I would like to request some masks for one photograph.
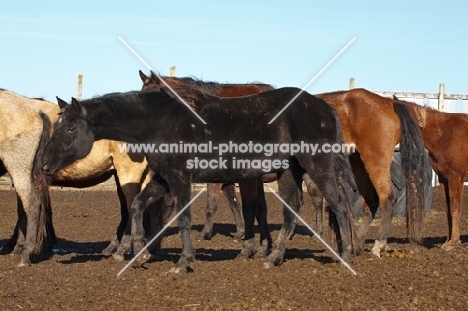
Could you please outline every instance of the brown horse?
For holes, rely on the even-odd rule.
[[[395,147],[399,142],[407,190],[406,211],[409,240],[420,243],[422,239],[422,228],[425,211],[425,201],[423,188],[427,156],[424,151],[424,147],[418,126],[406,106],[394,101],[363,89],[351,89],[353,90],[319,94],[315,96],[324,100],[337,110],[342,128],[345,142],[356,146],[357,153],[350,155],[350,161],[360,192],[366,203],[363,207],[363,222],[359,231],[359,237],[363,240],[373,218],[377,204],[382,210],[382,220],[380,230],[371,252],[374,256],[379,256],[385,248],[395,205],[395,195],[391,184],[390,168]]]
[[[448,237],[446,242],[442,246],[443,249],[450,250],[460,243],[460,232],[459,225],[463,194],[463,183],[468,181],[468,144],[465,142],[468,136],[468,115],[463,113],[449,113],[441,112],[437,110],[394,98],[395,100],[405,104],[409,108],[419,125],[424,143],[429,152],[429,157],[432,167],[438,176],[440,184],[442,185],[446,199],[447,208],[446,208],[448,224]]]

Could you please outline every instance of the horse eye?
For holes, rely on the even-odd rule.
[[[68,128],[67,132],[69,133],[73,133],[75,131],[76,127],[71,127],[69,128]]]

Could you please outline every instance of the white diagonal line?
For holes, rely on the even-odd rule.
[[[201,116],[194,111],[186,101],[173,90],[173,88],[168,85],[165,80],[160,77],[151,67],[126,41],[119,36],[118,37],[118,38],[135,56],[151,71],[161,80],[166,87],[170,89],[170,90],[187,108],[191,110],[191,112],[201,120],[203,124],[207,124]]]
[[[137,259],[154,241],[172,224],[185,210],[188,207],[207,189],[202,189],[191,199],[189,203],[180,210],[163,228],[145,245],[140,252],[137,253],[134,257],[117,275],[118,276],[119,276]]]
[[[306,84],[296,96],[289,101],[286,105],[268,124],[271,124],[280,114],[284,112],[284,110],[302,94],[321,74],[339,57],[351,44],[355,41],[356,37],[354,37],[328,62],[307,84]]]
[[[350,265],[346,262],[328,245],[325,240],[312,229],[295,211],[277,194],[272,188],[268,187],[273,194],[293,213],[295,217],[301,221],[313,234],[316,238],[326,246],[333,254],[336,257],[355,275],[357,275],[357,274],[354,269],[352,269]]]

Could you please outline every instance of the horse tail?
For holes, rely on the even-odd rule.
[[[334,153],[334,166],[335,176],[339,186],[343,190],[346,215],[350,228],[353,251],[356,254],[363,252],[363,247],[358,239],[357,232],[355,214],[352,207],[351,198],[350,194],[358,189],[352,173],[351,166],[348,157],[341,153]],[[336,118],[337,143],[344,147],[344,140],[338,115],[335,109],[332,110]],[[335,216],[330,213],[329,218],[329,227],[333,229],[338,235],[339,229],[334,227],[337,226],[337,222]]]
[[[153,239],[167,224],[171,215],[175,209],[175,204],[171,197],[168,199],[165,197],[157,200],[149,204],[146,208],[143,215],[143,225],[145,230],[146,238],[148,241]],[[156,240],[148,247],[148,251],[153,255],[155,255],[160,251],[163,238],[165,234],[160,234]]]
[[[52,222],[52,211],[50,201],[49,186],[51,183],[51,178],[45,175],[42,171],[42,157],[45,146],[50,137],[51,122],[46,114],[42,112],[39,113],[43,123],[43,130],[34,160],[32,172],[32,180],[33,180],[36,193],[39,197],[40,202],[38,230],[37,234],[36,247],[33,253],[39,253],[45,250],[51,251],[52,245],[56,243],[56,237]]]
[[[403,171],[406,184],[406,208],[407,230],[410,241],[420,244],[422,241],[423,221],[425,213],[425,204],[424,185],[428,160],[424,145],[418,125],[412,116],[407,106],[402,103],[394,101],[394,112],[398,115],[401,124],[400,151]]]

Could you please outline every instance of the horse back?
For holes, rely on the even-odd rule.
[[[337,110],[343,133],[344,138],[346,143],[354,143],[359,151],[359,145],[364,143],[363,139],[374,142],[391,140],[396,145],[400,137],[401,130],[400,121],[393,107],[393,100],[373,93],[364,89],[351,89],[353,90],[318,94],[317,97],[322,99],[332,106]],[[382,135],[386,135],[385,139]]]

